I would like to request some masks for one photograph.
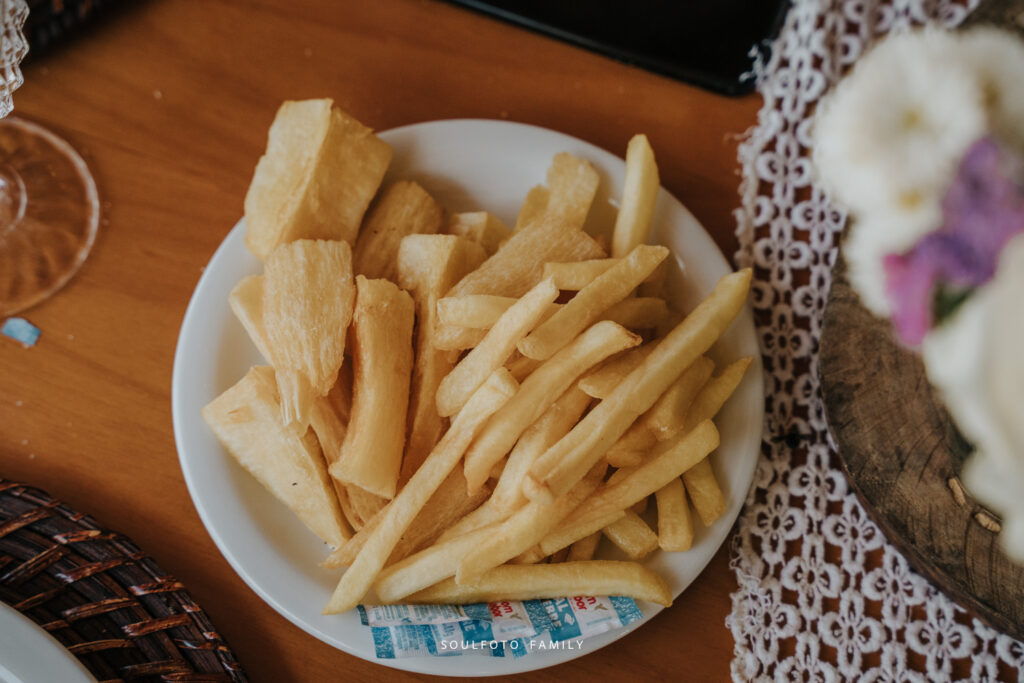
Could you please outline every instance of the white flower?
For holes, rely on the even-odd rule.
[[[1024,562],[1024,395],[1024,359],[1019,352],[1024,327],[1024,235],[1018,235],[1002,251],[997,275],[990,283],[979,289],[942,325],[928,334],[921,348],[929,379],[940,391],[947,408],[966,438],[974,444],[975,452],[964,466],[963,479],[971,493],[1003,516],[1001,541],[1008,554]]]
[[[980,84],[991,127],[1005,141],[1024,149],[1024,42],[1016,34],[990,27],[976,27],[960,35],[958,54],[962,56],[966,67],[974,73]]]
[[[898,254],[906,252],[923,236],[937,228],[942,221],[941,208],[937,201],[910,211],[871,212],[858,216],[852,220],[842,247],[844,256],[848,266],[848,277],[866,307],[880,317],[890,317],[891,309],[885,293],[885,274],[883,266],[883,256],[893,253]]]
[[[858,63],[851,74],[839,84],[832,95],[819,106],[814,133],[814,158],[821,176],[835,195],[858,214],[915,212],[922,207],[937,206],[966,147],[984,134],[987,124],[979,81],[955,54],[958,42],[952,35],[935,29],[898,35],[882,41]]]

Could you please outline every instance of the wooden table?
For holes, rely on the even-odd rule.
[[[104,205],[98,242],[78,276],[58,296],[24,313],[44,334],[32,350],[0,338],[0,476],[37,485],[130,537],[187,585],[224,634],[254,681],[318,681],[330,678],[407,679],[413,676],[351,657],[303,633],[266,605],[238,578],[216,549],[195,513],[179,468],[171,427],[170,388],[174,346],[187,302],[206,262],[242,213],[242,201],[275,111],[282,100],[327,96],[376,130],[432,119],[478,117],[527,122],[577,136],[621,155],[632,133],[646,132],[656,152],[664,185],[693,211],[729,255],[734,247],[732,209],[737,202],[736,137],[755,121],[759,98],[723,98],[434,0],[368,0],[337,5],[329,0],[156,0],[128,5],[96,30],[26,67],[26,84],[15,94],[16,113],[45,124],[77,147],[94,171]],[[611,679],[684,675],[688,680],[723,680],[728,674],[733,642],[724,624],[735,585],[724,547],[703,574],[669,610],[635,633],[592,655],[536,675],[541,681],[587,673]]]

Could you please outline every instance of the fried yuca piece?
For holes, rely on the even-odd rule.
[[[603,529],[603,534],[624,552],[630,560],[641,560],[659,547],[659,538],[635,511],[627,511],[623,517]]]
[[[342,444],[344,440],[350,413],[352,381],[350,363],[343,363],[338,379],[327,395],[317,398],[313,403],[310,415],[310,427],[318,440],[325,462],[328,467],[340,458]],[[363,520],[354,510],[344,484],[330,477],[344,516],[354,530],[362,526]]]
[[[417,314],[415,356],[409,400],[406,447],[399,478],[399,486],[404,485],[440,439],[448,421],[438,413],[435,397],[441,381],[456,366],[458,354],[437,349],[434,343],[438,327],[436,305],[439,298],[467,273],[480,265],[487,256],[480,245],[454,235],[409,235],[401,240],[397,258],[398,283],[413,296]]]
[[[603,560],[593,560],[584,562],[566,562],[555,564],[529,564],[503,565],[490,570],[474,583],[466,585],[458,584],[451,578],[402,598],[403,602],[418,604],[464,604],[510,600],[522,600],[564,597],[568,595],[619,595],[671,606],[672,594],[667,582],[654,571],[638,563]]]
[[[638,245],[631,253],[581,290],[566,304],[536,329],[518,343],[517,348],[525,356],[542,360],[550,357],[583,330],[599,318],[609,307],[625,298],[627,294],[640,284],[669,253],[667,248],[658,246]]]
[[[481,245],[488,255],[492,255],[500,248],[501,244],[511,237],[512,232],[499,218],[485,211],[467,212],[451,214],[445,233],[464,237]]]
[[[406,415],[413,358],[412,337],[414,318],[414,303],[409,295],[387,280],[372,280],[360,275],[356,279],[357,294],[352,329],[352,350],[354,379],[352,413],[340,459],[331,465],[330,472],[336,479],[387,499],[393,498],[396,492],[405,438]]]
[[[259,161],[245,199],[246,242],[251,252],[263,260],[279,245],[299,239],[324,239],[354,242],[365,211],[381,182],[392,157],[392,149],[373,134],[371,130],[332,105],[332,99],[283,102],[269,131],[267,149]]]
[[[625,256],[636,246],[646,242],[655,209],[659,187],[659,176],[652,149],[645,135],[638,134],[631,139],[627,146],[625,179],[619,211],[613,232],[611,253],[613,257]]]
[[[252,367],[245,377],[202,409],[202,416],[229,453],[269,491],[294,512],[305,525],[331,547],[340,546],[352,533],[343,518],[315,437],[310,431],[299,437],[283,423],[274,372],[269,366]]]
[[[599,176],[590,162],[565,152],[555,155],[548,169],[546,179],[546,188],[530,190],[517,219],[517,229],[546,216],[555,218],[564,224],[578,229],[582,229],[599,184]]]
[[[369,211],[360,231],[353,250],[354,272],[372,279],[381,278],[396,281],[397,259],[400,241],[406,236],[413,234],[431,234],[439,232],[442,225],[443,209],[420,185],[411,181],[398,181],[387,187]]]
[[[345,489],[352,508],[356,515],[365,522],[373,519],[388,503],[389,499],[375,494],[355,485],[350,484],[346,484]]]
[[[585,416],[568,435],[553,446],[534,463],[524,483],[525,492],[530,499],[551,500],[571,488],[643,412],[649,409],[686,367],[707,351],[729,326],[745,303],[751,277],[751,269],[746,269],[723,277],[709,296],[696,307],[677,327],[658,343],[654,350],[612,393]]]
[[[403,534],[441,484],[453,471],[468,445],[484,422],[516,392],[517,384],[506,369],[502,368],[494,373],[477,391],[452,422],[451,426],[418,470],[382,513],[381,519],[341,579],[324,610],[325,614],[341,613],[355,607],[372,585]]]
[[[249,275],[244,278],[234,287],[229,295],[229,304],[236,317],[240,321],[254,345],[265,361],[270,362],[270,354],[263,323],[262,299],[263,295],[263,276]]]
[[[347,242],[322,240],[298,240],[280,246],[267,256],[263,280],[262,312],[266,341],[281,393],[283,415],[286,423],[296,423],[301,431],[308,425],[311,406],[316,397],[326,395],[335,382],[344,357],[346,332],[352,316],[355,289],[352,283],[351,250]]]
[[[514,233],[501,247],[478,268],[463,278],[445,295],[451,297],[472,294],[491,294],[518,298],[543,279],[543,264],[549,261],[575,261],[605,257],[605,252],[594,239],[581,230],[568,225],[556,216],[544,216]]]

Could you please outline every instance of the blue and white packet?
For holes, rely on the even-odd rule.
[[[570,598],[496,602],[465,605],[358,605],[362,625],[371,628],[377,657],[383,659],[423,656],[455,656],[466,654],[516,658],[530,654],[558,649],[578,649],[584,639],[609,631],[621,628],[642,618],[641,610],[631,598],[616,596],[577,596]]]

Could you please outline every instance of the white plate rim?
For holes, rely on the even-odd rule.
[[[0,603],[0,683],[30,683],[34,681],[61,681],[67,683],[95,683],[96,679],[89,673],[84,664],[49,633],[23,614],[4,602]]]
[[[210,306],[226,309],[226,290],[222,302],[211,302],[206,293],[215,289],[217,274],[234,261],[249,259],[249,272],[258,262],[244,251],[244,219],[238,222],[219,246],[201,276],[184,315],[176,349],[172,379],[172,418],[179,459],[188,489],[201,520],[223,556],[242,579],[272,608],[307,633],[352,655],[393,668],[422,673],[462,676],[501,675],[535,670],[559,664],[594,651],[630,633],[662,610],[659,606],[642,603],[644,618],[626,628],[587,639],[582,650],[562,650],[532,654],[518,659],[464,655],[460,657],[428,657],[386,660],[376,659],[368,629],[360,626],[354,612],[329,618],[354,621],[365,637],[352,639],[340,637],[318,612],[297,611],[278,586],[268,586],[254,575],[222,522],[223,510],[210,493],[211,483],[200,478],[205,454],[190,445],[197,440],[197,430],[204,430],[207,443],[212,438],[198,410],[227,386],[216,386],[212,377],[197,377],[191,372],[199,349],[209,348],[208,324],[235,327],[236,341],[241,328],[228,311],[228,320],[210,320]],[[707,529],[699,529],[693,550],[681,555],[695,558],[682,578],[673,572],[668,577],[677,596],[697,577],[725,541],[749,491],[760,451],[763,404],[761,362],[749,304],[723,338],[733,357],[751,355],[754,361],[739,388],[722,412],[723,433],[722,453],[728,451],[731,461],[723,464],[723,453],[716,454],[715,468],[730,497],[726,514]],[[464,139],[502,148],[513,156],[521,152],[542,157],[543,165],[530,184],[542,183],[544,170],[555,152],[568,151],[592,161],[602,175],[602,191],[618,193],[624,168],[624,160],[592,144],[564,134],[527,124],[485,119],[452,119],[414,124],[378,133],[397,149],[389,177],[411,165],[415,171],[419,143],[439,136],[458,146]],[[732,269],[711,237],[681,203],[661,188],[651,241],[669,241],[677,255],[686,256],[684,289],[694,288],[683,299],[705,296],[718,278]],[[430,165],[411,176],[437,196],[453,189],[444,184],[453,179],[434,175]],[[237,497],[262,495],[277,504],[260,486],[237,482],[226,493]],[[404,144],[408,149],[411,163],[400,155]],[[473,156],[472,144],[457,151]],[[456,187],[453,202],[464,201]],[[225,466],[244,475],[232,461]],[[220,459],[231,460],[217,445]],[[524,191],[509,200],[517,205]],[[655,559],[670,555],[656,552]]]

